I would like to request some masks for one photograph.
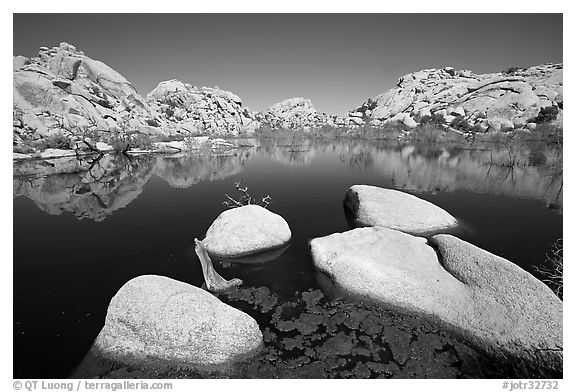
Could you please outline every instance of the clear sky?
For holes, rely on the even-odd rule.
[[[496,72],[512,66],[528,66],[548,62],[562,62],[562,14],[79,14],[14,14],[14,53],[34,58],[40,46],[57,46],[62,40],[71,43],[90,57],[103,61],[129,79],[141,95],[145,95],[161,81],[176,78],[197,86],[218,86],[239,95],[251,110],[262,110],[286,98],[305,97],[310,99],[318,110],[332,114],[342,114],[394,86],[401,75],[425,68],[451,66],[479,73]]]

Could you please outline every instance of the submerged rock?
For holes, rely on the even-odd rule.
[[[438,248],[439,257],[434,248],[427,244],[425,239],[382,227],[357,229],[312,240],[310,244],[312,257],[316,268],[330,278],[335,285],[347,293],[369,299],[386,307],[421,315],[443,324],[490,355],[511,359],[519,373],[550,375],[562,371],[562,303],[546,285],[511,262],[449,235],[435,235],[432,241]]]
[[[291,232],[287,222],[280,216],[258,205],[248,205],[227,210],[221,213],[208,229],[205,238],[202,242],[211,255],[224,258],[232,258],[245,256],[281,247],[289,242],[291,237]]]
[[[367,185],[354,185],[348,189],[344,202],[345,207],[351,215],[355,225],[360,226],[382,226],[412,234],[419,234],[432,233],[457,226],[457,220],[443,209],[429,202],[404,192]]]
[[[226,304],[207,292],[194,286],[165,277],[152,275],[144,275],[133,279],[126,283],[113,298],[109,306],[104,327],[96,339],[92,350],[97,356],[131,366],[159,368],[172,367],[189,368],[197,370],[215,370],[232,364],[256,353],[263,343],[262,335],[255,320],[248,315]]]

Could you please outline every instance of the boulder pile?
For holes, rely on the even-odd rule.
[[[158,111],[160,118],[176,127],[181,133],[237,136],[244,131],[250,132],[259,127],[259,124],[249,109],[243,107],[241,98],[231,92],[223,90],[217,87],[195,87],[189,84],[174,79],[167,81],[160,82],[157,87],[147,95],[147,101],[149,105]]]
[[[40,47],[38,57],[13,56],[13,151],[20,154],[34,153],[48,149],[88,152],[102,152],[97,143],[104,143],[111,147],[104,151],[127,151],[134,148],[144,151],[156,150],[152,142],[180,141],[197,135],[218,136],[251,136],[255,130],[262,128],[312,131],[323,127],[351,129],[363,126],[382,127],[389,123],[399,122],[408,129],[427,123],[466,132],[510,131],[515,129],[534,130],[539,123],[548,123],[561,128],[563,117],[563,64],[546,64],[525,68],[512,68],[503,72],[479,75],[467,70],[456,71],[453,67],[421,70],[401,77],[396,87],[367,101],[342,117],[318,112],[309,99],[293,98],[282,101],[259,113],[255,113],[243,106],[241,98],[231,92],[215,87],[196,87],[175,79],[161,82],[144,99],[126,78],[102,62],[92,59],[70,44],[63,42],[57,48]]]
[[[275,104],[262,113],[258,113],[257,116],[261,123],[266,125],[272,129],[307,130],[319,128],[323,126],[327,126],[336,127],[335,121],[336,117],[327,115],[327,114],[318,112],[309,99],[301,98],[291,98]]]
[[[561,128],[563,113],[563,64],[544,64],[527,68],[512,68],[503,72],[478,75],[468,70],[456,70],[450,66],[440,69],[427,69],[405,75],[400,78],[396,87],[367,101],[348,114],[348,118],[356,118],[374,125],[379,125],[394,121],[400,122],[412,129],[420,122],[431,122],[448,125],[460,130],[480,132],[493,131],[504,131],[522,128],[533,129],[537,123],[550,119]]]
[[[74,149],[92,148],[96,151],[96,142],[105,139],[120,139],[128,137],[129,133],[153,135],[166,135],[170,133],[156,113],[137,92],[127,79],[104,63],[92,59],[68,43],[62,43],[57,47],[51,48],[41,47],[37,57],[29,59],[22,56],[13,57],[13,142],[16,147],[27,147],[31,150],[42,143],[42,139],[49,139],[53,148]]]

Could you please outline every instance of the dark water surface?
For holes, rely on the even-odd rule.
[[[433,147],[358,141],[250,141],[237,143],[254,145],[218,156],[143,156],[130,158],[109,155],[94,161],[29,162],[14,164],[14,378],[49,378],[69,376],[85,356],[103,325],[109,300],[127,280],[142,274],[163,275],[198,286],[203,282],[201,268],[194,252],[194,237],[202,239],[211,222],[224,210],[224,194],[234,195],[234,182],[242,178],[253,196],[272,196],[271,210],[286,218],[294,235],[289,248],[275,261],[257,265],[215,266],[225,278],[239,277],[245,282],[240,297],[225,299],[253,315],[260,324],[270,347],[277,346],[268,362],[285,357],[286,344],[279,346],[279,317],[286,317],[286,306],[300,307],[298,312],[333,316],[342,310],[320,300],[306,302],[308,297],[322,295],[308,252],[307,243],[311,238],[349,230],[341,203],[347,188],[355,184],[367,184],[407,191],[440,206],[463,222],[462,238],[493,253],[505,257],[535,275],[534,266],[542,264],[551,243],[562,237],[562,191],[561,150],[544,145],[493,148],[489,151],[437,146]],[[369,343],[367,327],[344,321],[345,327],[327,327],[307,341],[293,341],[309,354],[298,352],[290,369],[302,369],[311,356],[326,363],[333,359],[318,347],[355,347],[357,358]],[[391,350],[392,342],[382,342],[383,348],[372,348],[372,363],[357,365],[356,359],[333,364],[339,375],[374,376],[379,362],[391,363],[385,356],[394,357],[397,372],[409,366],[396,360],[402,353]],[[460,366],[466,361],[445,359],[458,368],[456,372],[425,373],[415,371],[409,374],[450,377],[474,375]],[[277,376],[272,369],[258,365],[249,376]],[[440,344],[433,353],[444,356],[451,344]],[[308,363],[309,376],[324,374],[311,368]],[[291,331],[282,338],[301,339]],[[396,370],[377,370],[393,377]],[[391,315],[385,315],[385,325],[392,325]],[[511,164],[511,153],[519,160]],[[318,301],[324,310],[315,309]],[[421,343],[432,348],[435,343]]]

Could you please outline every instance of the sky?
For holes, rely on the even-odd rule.
[[[331,114],[344,114],[367,100],[395,86],[400,76],[423,69],[448,66],[480,73],[497,72],[513,66],[526,66],[563,61],[562,42],[563,14],[13,14],[13,54],[36,58],[40,46],[57,46],[62,40],[70,43],[90,57],[104,62],[127,78],[141,95],[145,95],[161,81],[175,78],[196,86],[217,86],[235,93],[243,99],[244,105],[255,111],[263,110],[275,103],[291,97],[309,97],[317,110]]]

